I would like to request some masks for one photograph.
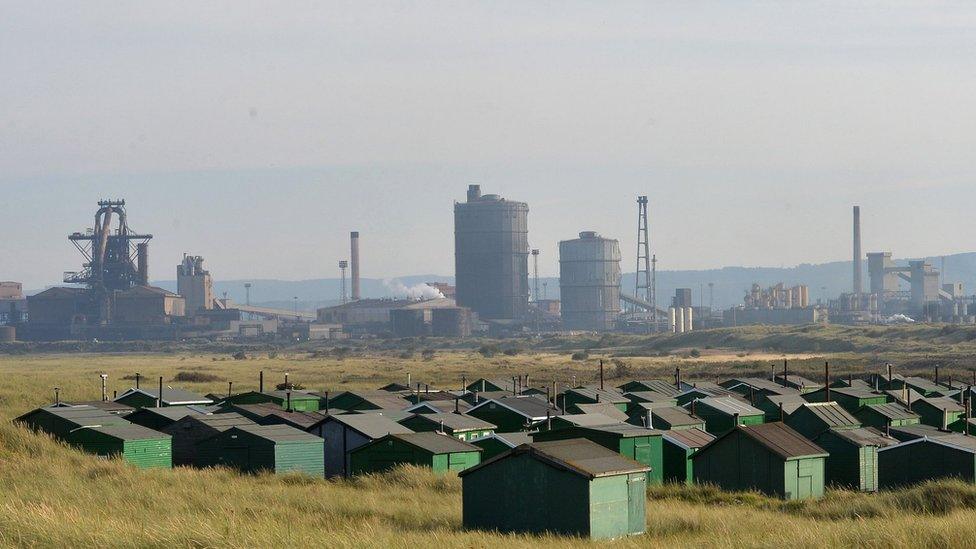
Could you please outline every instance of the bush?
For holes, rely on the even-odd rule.
[[[242,351],[240,351],[232,355],[233,359],[236,360],[243,360],[247,359],[247,358],[246,354]]]
[[[403,350],[398,354],[398,358],[403,359],[409,359],[413,358],[414,354],[415,353],[411,350]]]
[[[210,382],[223,381],[223,378],[215,375],[199,372],[180,371],[174,376],[173,381],[184,382],[191,382],[195,383]]]
[[[589,359],[589,353],[585,351],[579,351],[571,354],[571,359],[575,361],[581,361]]]
[[[435,351],[432,349],[426,349],[422,351],[421,356],[423,360],[428,361],[432,361],[435,356]]]
[[[276,359],[278,356],[278,352],[276,351],[270,351],[268,354],[268,358],[271,359]]]
[[[694,358],[698,358],[701,356],[701,352],[696,348],[692,348],[689,353],[690,357]]]
[[[494,345],[482,345],[478,350],[479,354],[486,358],[492,358],[497,354],[499,350],[498,346]]]
[[[506,348],[503,352],[504,355],[509,356],[514,356],[518,355],[521,351],[521,350],[515,347],[509,347],[511,348]]]

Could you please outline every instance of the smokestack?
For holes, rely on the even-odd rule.
[[[860,223],[860,211],[859,206],[853,206],[853,293],[858,297],[862,292],[861,236]]]
[[[360,284],[360,268],[359,245],[359,231],[354,231],[350,233],[350,241],[351,249],[350,256],[351,278],[351,300],[356,301],[361,299]]]
[[[137,253],[138,285],[143,286],[149,286],[148,260],[148,243],[139,243],[137,246]]]

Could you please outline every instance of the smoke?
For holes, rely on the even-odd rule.
[[[420,300],[444,298],[443,293],[435,288],[423,283],[408,287],[400,281],[396,279],[384,280],[384,285],[393,296],[399,298],[407,298],[413,300]]]

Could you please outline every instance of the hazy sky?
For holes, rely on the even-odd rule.
[[[58,282],[62,271],[79,269],[80,257],[64,237],[90,225],[97,198],[126,197],[133,227],[157,235],[150,252],[153,279],[172,278],[182,251],[204,255],[217,278],[311,278],[336,276],[336,262],[348,256],[348,230],[363,232],[363,275],[453,274],[453,200],[462,200],[468,183],[530,204],[530,242],[543,250],[542,274],[557,273],[555,243],[587,229],[620,238],[627,271],[634,268],[637,193],[651,196],[653,248],[665,270],[740,265],[779,266],[850,258],[850,205],[861,203],[866,250],[891,249],[900,257],[975,250],[976,214],[976,8],[972,3],[898,2],[438,2],[165,2],[12,2],[0,0],[0,279],[22,280],[31,288]]]

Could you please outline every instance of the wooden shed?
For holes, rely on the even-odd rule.
[[[931,480],[953,478],[971,483],[976,482],[976,437],[966,436],[959,433],[936,438],[919,438],[896,445],[880,449],[878,453],[879,477],[879,486],[883,489],[897,488]]]
[[[782,395],[766,394],[758,398],[755,407],[761,410],[765,413],[765,422],[773,422],[782,421],[797,409],[807,402],[801,394],[792,394]]]
[[[715,436],[697,428],[679,430],[665,431],[662,436],[663,476],[664,482],[690,484],[694,482],[694,471],[692,458],[696,451],[714,440]]]
[[[228,404],[257,404],[270,403],[289,411],[319,411],[321,398],[316,394],[305,391],[294,390],[290,391],[282,390],[261,392],[253,391],[241,393],[225,398],[224,402]]]
[[[675,398],[678,394],[692,387],[687,384],[676,384],[670,381],[660,380],[634,380],[625,383],[617,387],[622,393],[652,392],[670,398]]]
[[[832,429],[849,429],[861,427],[860,422],[838,404],[833,402],[819,402],[815,403],[806,403],[798,408],[786,418],[785,424],[812,441],[825,431]]]
[[[485,437],[471,441],[472,444],[482,449],[482,461],[485,461],[523,444],[531,443],[533,438],[527,433],[520,432],[516,433],[503,433],[505,434],[494,433]]]
[[[92,426],[125,425],[130,424],[123,416],[112,414],[91,406],[72,406],[70,407],[51,407],[39,408],[18,417],[14,421],[32,430],[46,433],[62,441],[66,440],[70,432],[81,427]]]
[[[830,429],[817,436],[813,441],[819,446],[829,453],[825,466],[825,481],[827,485],[862,491],[872,492],[878,490],[878,450],[899,443],[897,439],[887,437],[881,432],[873,428],[860,428]]]
[[[912,402],[911,410],[919,415],[921,423],[945,430],[953,423],[961,419],[965,412],[964,406],[957,401],[946,397],[932,397],[930,398],[925,398]]]
[[[646,419],[647,423],[643,425],[649,429],[668,430],[699,429],[705,430],[705,421],[694,415],[688,410],[682,407],[675,406],[673,407],[655,407],[648,411]]]
[[[198,406],[172,406],[157,408],[151,407],[141,408],[125,416],[125,419],[134,424],[155,430],[160,431],[187,416],[194,415],[207,415],[212,413],[212,409]]]
[[[774,381],[782,386],[798,390],[803,394],[805,394],[816,391],[822,388],[823,384],[811,380],[794,374],[783,374],[782,373],[774,375]]]
[[[217,413],[237,413],[260,425],[287,425],[304,431],[325,417],[324,412],[289,412],[271,402],[263,404],[233,404],[222,407]]]
[[[826,402],[830,401],[835,402],[852,414],[856,412],[865,406],[885,404],[888,400],[886,395],[877,393],[864,389],[863,388],[833,388],[829,390],[829,398],[827,389],[820,389],[803,395],[803,398],[809,402]]]
[[[398,422],[415,432],[440,432],[454,437],[464,441],[469,441],[489,435],[494,432],[495,426],[485,421],[466,415],[450,413],[438,413],[434,414],[417,414]]]
[[[690,405],[693,414],[705,421],[706,426],[705,430],[714,435],[720,435],[730,430],[736,425],[753,425],[765,423],[765,412],[733,397],[712,397],[693,401]]]
[[[568,428],[582,426],[595,426],[617,424],[622,422],[620,420],[600,413],[594,414],[570,414],[559,416],[554,416],[539,422],[532,426],[532,431],[544,431]]]
[[[756,425],[740,425],[703,447],[693,457],[695,483],[709,483],[730,491],[744,491],[753,490],[786,499],[799,499],[822,496],[824,491],[826,451],[816,445],[782,423],[771,423]]]
[[[587,440],[575,439],[522,445],[461,473],[463,490],[463,524],[466,529],[535,534],[549,533],[595,539],[608,539],[645,533],[646,527],[646,477],[647,467]]]
[[[253,421],[236,413],[223,413],[225,414],[202,415],[187,415],[174,423],[162,429],[163,433],[169,434],[172,438],[173,465],[195,465],[197,461],[197,443],[234,427],[246,425],[256,425]]]
[[[556,414],[556,410],[544,399],[533,396],[521,396],[482,400],[470,409],[467,414],[497,426],[496,432],[515,432],[527,430],[531,426]]]
[[[228,466],[249,474],[267,471],[279,474],[297,472],[319,477],[324,475],[323,439],[287,425],[238,425],[197,443],[197,463],[201,466]]]
[[[107,457],[120,457],[126,462],[140,468],[172,468],[171,443],[171,436],[138,425],[130,424],[128,425],[112,425],[83,427],[73,430],[67,437],[67,442],[89,453]]]
[[[178,388],[165,387],[160,400],[158,389],[136,388],[131,388],[117,397],[115,401],[135,408],[156,407],[158,401],[162,407],[192,405],[207,406],[215,403],[204,396]]]
[[[533,441],[540,442],[580,438],[587,439],[648,467],[648,483],[658,485],[663,482],[662,432],[624,423],[583,427],[574,427],[531,434]]]
[[[631,400],[615,389],[603,389],[587,387],[569,388],[558,396],[558,403],[561,409],[569,413],[582,413],[576,406],[578,404],[587,404],[608,403],[612,404],[622,412],[626,412],[628,405]]]
[[[384,415],[371,413],[369,414],[348,414],[327,416],[308,428],[308,432],[320,437],[325,440],[324,453],[324,474],[329,477],[349,476],[350,462],[349,452],[389,434],[407,434],[414,431]]]
[[[889,426],[894,427],[898,427],[910,425],[916,425],[920,423],[920,417],[903,406],[897,403],[892,403],[868,405],[854,413],[855,416],[863,425],[872,427],[882,430]]]
[[[430,432],[425,433],[391,434],[350,451],[350,474],[355,475],[378,473],[400,465],[408,464],[429,467],[436,473],[459,472],[480,463],[481,448],[449,436]]]
[[[386,409],[403,409],[411,405],[410,402],[398,394],[385,391],[346,391],[338,394],[331,398],[329,404],[330,408],[349,411]]]
[[[601,414],[612,418],[618,421],[625,422],[628,420],[628,414],[619,410],[619,408],[610,403],[599,403],[597,404],[577,404],[576,407],[583,414]]]

